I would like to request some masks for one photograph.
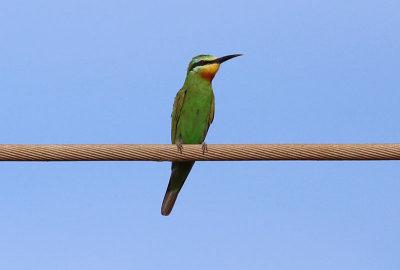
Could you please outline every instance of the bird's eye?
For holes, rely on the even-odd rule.
[[[200,65],[204,65],[205,63],[204,59],[203,61],[202,59],[199,63]]]

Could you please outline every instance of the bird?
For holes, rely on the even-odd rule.
[[[207,149],[207,145],[204,141],[209,128],[213,121],[215,108],[215,101],[212,86],[212,81],[220,66],[224,62],[235,57],[241,56],[243,54],[233,54],[217,58],[211,55],[199,55],[191,59],[188,67],[185,81],[182,88],[178,92],[174,100],[173,109],[171,116],[171,140],[172,144],[176,144],[178,150],[181,154],[183,149],[182,144],[202,144],[203,154]],[[161,214],[167,216],[170,214],[180,191],[194,164],[194,161],[180,162],[172,162],[170,179],[163,201],[161,209]]]

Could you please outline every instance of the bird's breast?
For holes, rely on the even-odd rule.
[[[211,88],[205,87],[207,88],[199,89],[200,88],[189,89],[185,97],[185,101],[183,105],[177,129],[178,132],[182,138],[184,143],[199,143],[203,142],[209,126],[209,121],[211,110],[212,99],[214,98]]]

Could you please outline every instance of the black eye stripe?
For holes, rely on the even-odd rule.
[[[201,66],[213,63],[216,61],[214,60],[202,60],[198,62],[193,64],[190,69],[190,71],[194,69],[195,67],[200,66]]]

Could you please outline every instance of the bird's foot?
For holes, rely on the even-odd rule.
[[[179,140],[176,144],[177,148],[178,151],[182,154],[183,147],[181,142]]]
[[[202,149],[204,155],[206,151],[207,152],[208,151],[207,146],[208,145],[204,142],[202,142],[201,146],[202,144]]]

